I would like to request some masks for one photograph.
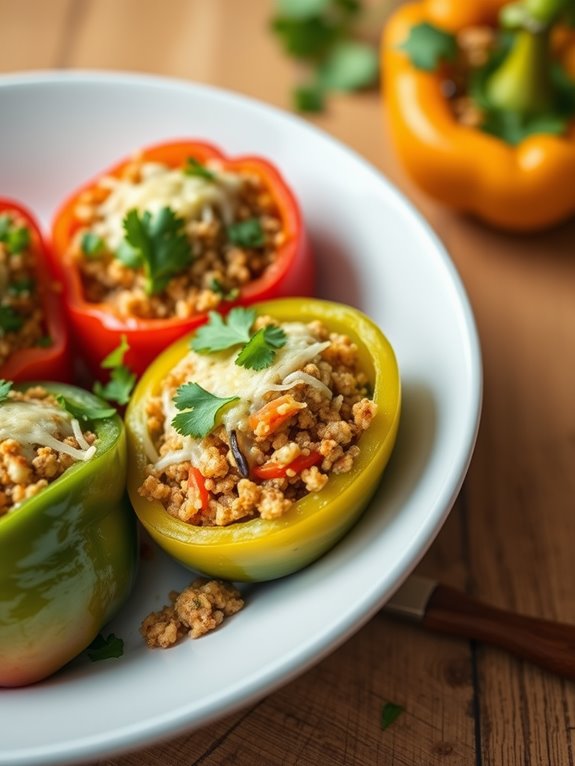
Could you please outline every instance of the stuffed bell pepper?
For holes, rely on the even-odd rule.
[[[575,0],[464,0],[425,0],[400,7],[386,26],[383,44],[384,95],[392,138],[410,175],[426,192],[454,208],[471,213],[496,226],[509,230],[524,231],[546,228],[575,214]]]
[[[313,287],[313,266],[297,202],[279,172],[266,160],[256,157],[228,158],[210,144],[182,141],[149,147],[119,164],[76,193],[60,208],[53,225],[54,262],[64,283],[67,307],[79,349],[97,374],[100,361],[117,345],[124,334],[131,349],[125,363],[138,374],[171,342],[204,322],[210,310],[226,311],[230,306],[294,294],[309,295]]]
[[[350,307],[324,301],[294,298],[235,308],[225,317],[212,312],[207,323],[169,348],[149,367],[139,383],[126,413],[129,449],[129,492],[135,510],[152,537],[172,556],[189,567],[209,575],[238,581],[263,581],[289,574],[312,562],[336,543],[359,517],[376,488],[395,441],[400,411],[400,381],[394,353],[384,335],[365,315]]]
[[[134,517],[125,494],[126,442],[122,420],[102,400],[78,388],[58,383],[36,383],[15,387],[6,380],[0,381],[0,686],[21,686],[46,678],[84,650],[125,600],[135,577],[137,540]]]
[[[17,381],[45,379],[68,381],[70,374],[70,364],[68,334],[61,305],[61,297],[48,265],[46,250],[38,225],[30,213],[12,200],[0,199],[0,377]]]

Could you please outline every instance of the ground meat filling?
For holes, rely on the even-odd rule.
[[[24,219],[16,211],[0,213],[0,365],[4,364],[14,352],[34,347],[51,345],[52,341],[48,336],[43,309],[39,301],[36,274],[36,260],[37,244]]]
[[[17,438],[1,438],[0,443],[0,517],[16,509],[24,501],[36,495],[65,472],[78,458],[50,446],[24,442]],[[16,403],[29,404],[34,408],[34,418],[38,417],[37,405],[45,406],[47,410],[61,409],[57,399],[44,388],[38,386],[27,388],[26,392],[10,391],[5,404],[9,406]],[[96,438],[94,433],[86,431],[81,434],[82,442],[73,434],[72,419],[64,414],[61,425],[51,429],[51,436],[74,450],[86,450],[94,445]],[[6,432],[3,413],[4,402],[0,406],[0,432]]]
[[[143,497],[161,502],[169,514],[190,524],[202,526],[223,526],[257,517],[275,519],[288,512],[295,502],[309,493],[320,492],[332,475],[349,472],[361,448],[360,437],[370,426],[378,407],[370,398],[367,376],[359,369],[357,347],[347,336],[331,332],[318,321],[307,325],[293,323],[309,333],[310,342],[318,343],[324,348],[300,368],[286,376],[284,381],[302,380],[286,390],[269,390],[259,401],[250,403],[249,415],[233,428],[223,422],[197,444],[192,459],[165,465],[169,456],[190,446],[188,441],[168,426],[165,408],[179,386],[193,380],[203,361],[192,351],[165,381],[163,391],[147,403],[148,432],[160,458],[148,466],[148,475],[138,490]],[[259,318],[260,325],[272,320]]]
[[[163,165],[135,160],[125,168],[120,179],[103,177],[98,184],[82,194],[74,212],[81,225],[72,241],[70,253],[80,272],[85,300],[103,304],[122,318],[161,319],[171,317],[185,318],[214,309],[224,300],[234,300],[243,286],[258,278],[273,264],[286,236],[276,204],[261,178],[254,173],[225,171],[217,160],[212,160],[203,167],[193,163],[191,176],[185,167],[173,169]],[[144,268],[121,256],[125,231],[124,222],[131,209],[154,217],[164,207],[170,208],[181,224],[181,231],[187,242],[188,253],[166,284],[158,283],[151,292]]]
[[[176,643],[187,634],[191,638],[198,638],[219,626],[225,618],[234,614],[244,607],[244,601],[240,593],[233,585],[221,581],[199,578],[180,593],[174,591],[169,594],[171,603],[158,612],[152,612],[143,621],[140,628],[141,634],[149,648],[168,648]]]
[[[495,48],[497,42],[496,31],[490,26],[474,26],[465,28],[459,31],[456,36],[458,55],[454,64],[446,67],[446,76],[442,84],[445,96],[447,97],[454,115],[459,123],[469,127],[478,128],[484,123],[484,113],[474,100],[468,95],[468,86],[475,72],[481,68],[487,63]]]

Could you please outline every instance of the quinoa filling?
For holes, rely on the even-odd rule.
[[[166,378],[159,393],[151,397],[146,406],[149,441],[146,448],[150,462],[139,492],[146,499],[160,501],[170,515],[197,526],[223,526],[257,517],[273,520],[288,512],[294,503],[305,495],[320,491],[333,475],[349,472],[360,450],[359,440],[376,415],[377,405],[370,397],[367,375],[359,368],[357,347],[347,335],[330,332],[321,322],[276,324],[268,317],[258,317],[252,326],[257,338],[267,331],[271,340],[279,330],[284,336],[284,345],[276,350],[273,362],[261,370],[237,367],[245,351],[236,356],[225,351],[207,354],[191,351]],[[192,391],[215,396],[225,403],[211,430],[200,438],[184,435],[178,429],[190,412],[174,416],[186,392]]]
[[[48,335],[44,313],[39,298],[36,274],[36,259],[37,245],[31,232],[24,219],[15,211],[0,213],[0,365],[4,364],[14,352],[30,348],[51,346],[52,342]]]
[[[171,317],[185,318],[214,309],[223,301],[233,301],[245,285],[258,278],[273,264],[286,236],[277,206],[265,184],[255,173],[226,171],[218,160],[211,160],[203,166],[191,158],[181,168],[171,168],[162,164],[135,160],[124,168],[121,177],[104,176],[80,197],[74,213],[80,225],[72,241],[70,253],[81,275],[84,300],[102,304],[122,318],[161,319]]]
[[[78,421],[67,412],[57,398],[41,386],[35,386],[23,391],[10,390],[0,405],[0,518],[14,510],[24,501],[34,496],[63,474],[74,462],[89,460],[95,453],[96,435],[90,431],[82,431]]]

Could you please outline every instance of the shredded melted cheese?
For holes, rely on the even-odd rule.
[[[45,446],[68,455],[76,461],[85,461],[93,457],[96,450],[95,445],[90,446],[86,441],[81,430],[79,422],[63,409],[37,401],[6,401],[0,407],[0,440],[13,439],[21,445],[24,453],[30,460],[34,455],[34,446]],[[75,448],[61,440],[71,436],[75,437],[80,447]]]
[[[280,325],[286,334],[286,343],[276,354],[273,365],[260,371],[248,369],[235,364],[237,352],[229,352],[201,355],[192,351],[179,363],[178,368],[190,366],[193,371],[187,382],[195,382],[214,395],[220,397],[238,396],[240,400],[230,405],[223,415],[222,423],[228,431],[245,428],[248,416],[263,404],[264,396],[270,391],[286,390],[300,383],[310,384],[310,376],[300,371],[330,345],[330,341],[319,342],[312,336],[304,323],[294,322]],[[148,456],[156,470],[164,470],[167,466],[188,460],[197,461],[201,448],[201,441],[188,436],[183,438],[183,448],[159,458],[155,450],[148,450]],[[179,411],[174,404],[172,392],[165,390],[162,403],[165,418],[164,431],[168,438],[176,433],[171,424],[174,417]],[[314,384],[326,388],[321,382],[313,377]]]
[[[214,180],[192,175],[187,175],[180,169],[171,169],[159,163],[144,163],[141,168],[141,178],[138,182],[110,177],[103,178],[101,184],[111,192],[98,208],[99,220],[92,227],[94,232],[103,239],[111,250],[116,250],[124,238],[123,219],[130,210],[136,209],[141,213],[146,210],[153,214],[165,207],[170,207],[176,215],[186,220],[195,219],[212,220],[214,208],[218,210],[226,225],[233,223],[236,197],[243,182],[239,175],[224,172],[219,168]],[[218,163],[207,164],[211,171],[217,169]]]

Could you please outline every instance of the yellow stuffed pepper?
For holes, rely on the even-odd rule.
[[[202,573],[231,580],[260,581],[273,579],[303,568],[333,546],[356,521],[374,493],[394,445],[400,414],[400,381],[395,355],[386,338],[371,320],[353,308],[325,301],[293,298],[258,304],[251,308],[235,308],[225,317],[212,312],[209,323],[171,346],[148,369],[137,386],[126,414],[129,449],[129,493],[138,517],[155,541],[179,562]]]
[[[555,224],[575,214],[575,31],[571,25],[575,16],[575,0],[524,0],[514,3],[492,0],[426,0],[406,5],[394,14],[383,33],[382,60],[385,100],[392,138],[410,175],[421,188],[440,201],[456,209],[469,212],[498,227],[518,231],[538,230]]]

